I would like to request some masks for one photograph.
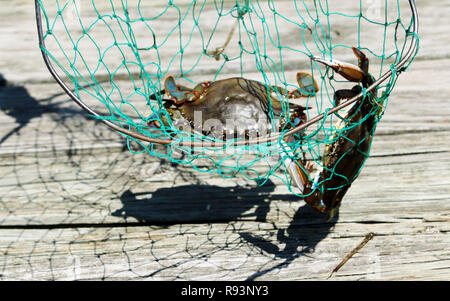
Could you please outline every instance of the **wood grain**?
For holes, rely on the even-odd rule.
[[[50,77],[40,57],[30,1],[1,1],[4,8],[0,14],[0,72],[10,83],[0,89],[0,279],[5,280],[265,280],[325,280],[333,269],[371,232],[377,234],[329,280],[450,280],[450,108],[448,79],[450,75],[450,53],[444,18],[450,14],[450,7],[446,1],[417,1],[421,21],[421,47],[419,55],[408,71],[400,76],[386,112],[377,130],[371,155],[360,175],[347,193],[338,217],[328,223],[298,199],[275,176],[267,185],[260,187],[242,177],[227,179],[202,173],[144,154],[133,155],[128,150],[124,138],[106,128],[88,116],[65,96]],[[340,27],[351,41],[351,25]],[[116,78],[121,87],[127,87],[126,77]],[[351,1],[340,1],[345,9],[351,7]],[[298,64],[286,72],[293,77]],[[192,76],[200,80],[205,76],[199,73]],[[208,66],[200,66],[198,70],[209,71]],[[234,66],[223,74],[232,74]],[[218,40],[228,33],[221,31]],[[287,27],[283,37],[289,38]],[[148,1],[157,7],[159,2]]]

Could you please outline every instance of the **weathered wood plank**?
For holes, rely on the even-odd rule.
[[[242,178],[228,179],[194,172],[188,167],[173,166],[144,154],[134,156],[125,150],[123,138],[90,119],[63,95],[46,70],[38,51],[32,5],[29,0],[3,1],[0,13],[0,71],[13,85],[0,90],[0,280],[94,279],[209,280],[325,280],[333,268],[371,231],[377,235],[332,277],[338,280],[450,280],[450,184],[450,104],[447,96],[450,91],[446,82],[450,75],[450,56],[444,19],[450,12],[447,1],[418,1],[422,34],[420,55],[408,71],[400,76],[385,115],[377,130],[371,157],[345,198],[338,218],[327,223],[293,196],[276,176],[271,185],[260,188]],[[286,57],[287,75],[291,80],[304,66],[293,57]],[[214,74],[214,68],[202,61],[198,72],[192,75],[194,80],[203,81],[208,70]],[[351,44],[354,38],[351,23],[339,26],[341,37]],[[116,78],[118,84],[127,89],[126,77],[120,71]],[[352,5],[351,1],[331,2],[345,9]],[[281,39],[292,39],[292,33],[285,27]],[[221,75],[228,76],[238,69],[232,65]],[[228,30],[218,30],[217,40],[223,40]],[[276,1],[282,11],[290,1]],[[342,60],[354,60],[350,53],[342,53]],[[257,78],[258,74],[250,70],[248,78]],[[137,38],[144,42],[144,32],[139,31]],[[20,21],[21,26],[15,26],[11,16]],[[106,79],[105,72],[99,72],[98,79]],[[144,4],[159,6],[155,0]],[[167,19],[160,28],[168,28]]]
[[[362,238],[369,229],[378,235],[333,277],[346,280],[367,279],[443,279],[450,277],[447,233],[440,229],[440,224],[409,220],[402,232],[396,224],[375,224],[356,227],[352,224],[340,223],[333,225],[299,226],[291,225],[287,230],[276,228],[271,224],[240,223],[203,225],[182,225],[165,228],[146,227],[61,229],[45,230],[13,230],[1,240],[3,254],[8,254],[8,259],[2,266],[3,279],[143,279],[163,280],[186,279],[194,280],[221,279],[239,280],[250,279],[294,280],[309,279],[325,280],[332,269]],[[417,241],[425,242],[418,246]]]
[[[16,2],[12,4],[5,2],[4,16],[5,24],[0,27],[4,33],[4,40],[9,43],[3,43],[0,49],[5,55],[5,60],[18,66],[15,71],[10,70],[6,76],[13,82],[30,82],[45,79],[49,82],[50,78],[45,71],[44,64],[40,64],[42,68],[35,68],[36,63],[40,61],[40,54],[37,52],[30,55],[28,51],[30,42],[34,42],[37,47],[34,26],[34,7],[27,2]],[[358,18],[348,19],[344,22],[338,17],[331,17],[331,23],[337,28],[331,33],[347,44],[356,44],[358,37],[354,31],[354,27],[358,22]],[[278,22],[280,27],[280,39],[285,42],[297,43],[299,27],[280,18]],[[165,36],[177,23],[171,15],[167,14],[160,17],[159,22],[150,23],[155,27],[154,32],[162,41]],[[299,18],[292,1],[277,1],[276,9],[283,14],[293,19],[298,23],[309,22],[311,27],[315,24],[313,20]],[[234,18],[225,18],[218,28],[211,45],[212,50],[221,45],[225,39],[229,29],[234,22]],[[198,33],[195,29],[193,32],[187,31],[183,33],[182,41],[188,41],[192,33],[194,38],[190,40],[190,45],[183,54],[186,58],[186,63],[189,67],[189,57],[191,53],[196,51],[201,44]],[[153,41],[152,33],[144,25],[135,29],[135,39],[142,45],[152,45]],[[98,18],[88,1],[81,1],[81,13],[86,26]],[[329,3],[329,10],[345,11],[355,15],[359,12],[357,7],[350,1],[346,1],[339,3]],[[154,2],[141,4],[141,9],[146,15],[151,16],[160,11],[167,5],[165,1]],[[8,12],[14,12],[16,17],[24,21],[20,29],[9,26],[7,22]],[[209,70],[213,73],[220,66],[222,62],[202,61],[198,70]],[[171,45],[178,46],[179,40],[174,39],[167,41],[167,50],[158,54],[163,58],[170,58],[171,49],[177,49]],[[204,39],[208,39],[211,29],[210,18],[200,19],[199,25],[205,33]],[[217,17],[216,7],[211,3],[205,6],[203,14]],[[96,65],[97,54],[95,48],[90,55],[85,55],[88,65]],[[373,49],[381,49],[380,43],[375,39],[367,39],[363,41]],[[130,1],[128,9],[131,17],[137,17],[136,11],[137,1]],[[299,65],[293,54],[291,61],[289,57],[285,60],[287,68]],[[175,4],[181,7],[181,14],[188,8],[185,1],[176,1]],[[270,15],[270,6],[263,2],[260,7],[261,11]],[[110,6],[110,2],[98,4],[97,8],[102,12]],[[109,56],[119,57],[111,63],[121,62],[122,58],[119,53],[112,51]],[[70,20],[69,16],[65,15],[67,22],[74,28],[80,27],[76,21]],[[103,40],[112,41],[109,31],[105,30],[102,36]],[[50,2],[45,2],[50,13],[55,11],[55,5]],[[274,20],[270,18],[265,18],[269,28],[274,28]],[[17,42],[14,38],[18,33],[27,38]],[[150,51],[148,55],[142,52],[143,61],[155,54]],[[401,3],[403,12],[408,13],[408,3]],[[275,47],[269,47],[268,51],[271,55],[279,50]],[[234,1],[226,1],[225,8],[229,8],[234,5]],[[62,26],[56,26],[53,30],[57,33],[63,32]],[[422,6],[422,10],[436,12],[427,6]],[[382,37],[383,29],[380,25],[377,35]],[[390,21],[396,17],[395,11],[391,11]],[[80,34],[82,30],[74,29],[71,34]],[[119,31],[116,24],[110,21],[110,26]],[[373,16],[374,20],[381,21],[382,16]],[[192,26],[194,22],[188,19],[184,21]],[[229,70],[237,70],[239,62]],[[115,7],[121,7],[120,2],[115,2]],[[83,39],[78,46],[83,48]],[[118,33],[118,39],[123,40],[122,36]],[[92,47],[92,43],[85,43]],[[442,6],[445,2],[439,1]],[[120,8],[116,12],[120,14]],[[101,40],[96,34],[97,40]],[[122,75],[124,70],[119,71]],[[102,23],[96,26],[101,27]],[[388,44],[388,48],[393,46]],[[177,64],[173,64],[175,69]],[[275,32],[271,35],[276,36]]]

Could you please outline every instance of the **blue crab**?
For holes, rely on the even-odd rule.
[[[318,85],[310,74],[299,72],[296,77],[300,89],[288,92],[280,87],[269,87],[260,82],[238,77],[211,82],[207,81],[200,83],[191,89],[177,84],[172,76],[168,76],[165,80],[165,89],[159,93],[165,96],[163,103],[172,121],[182,120],[188,123],[192,129],[204,135],[223,140],[239,137],[246,138],[263,136],[272,131],[272,119],[278,121],[278,130],[288,127],[295,127],[304,120],[306,107],[296,104],[280,103],[278,93],[290,99],[313,96],[318,90]],[[166,127],[169,123],[165,116],[161,114],[160,119]],[[286,111],[289,111],[289,120],[286,120]],[[156,117],[149,124],[154,126]],[[152,95],[151,99],[156,99],[156,95]],[[162,124],[156,124],[159,128]]]
[[[383,108],[377,101],[377,92],[375,88],[358,99],[347,112],[344,118],[337,123],[335,134],[330,137],[331,143],[326,145],[322,159],[322,168],[313,181],[306,181],[304,191],[305,201],[317,211],[326,212],[328,221],[337,213],[344,196],[357,176],[369,154],[370,148],[375,130],[376,121]],[[329,67],[349,81],[361,83],[350,89],[337,90],[334,97],[335,103],[337,106],[341,100],[353,98],[361,93],[363,88],[368,88],[375,82],[374,78],[369,72],[369,61],[365,54],[354,46],[352,49],[359,62],[358,66],[334,61],[329,61],[318,58],[312,59]]]

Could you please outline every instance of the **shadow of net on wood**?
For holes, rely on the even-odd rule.
[[[58,280],[63,279],[203,279],[214,272],[215,279],[238,278],[254,279],[287,266],[324,237],[328,226],[321,228],[318,236],[308,224],[322,224],[324,219],[319,216],[294,214],[300,200],[278,189],[270,180],[262,187],[247,182],[208,177],[178,165],[142,154],[130,155],[122,138],[73,107],[62,93],[51,93],[51,86],[29,85],[25,87],[6,86],[0,93],[3,117],[9,120],[0,132],[3,177],[0,181],[0,231],[5,240],[0,243],[0,279]],[[256,255],[260,261],[256,267],[247,265]],[[283,214],[285,222],[280,222],[276,214]]]
[[[8,238],[0,243],[0,279],[20,280],[67,279],[65,272],[61,273],[61,269],[68,264],[74,253],[69,250],[60,251],[60,245],[69,246],[77,242],[75,238],[68,240],[60,229],[71,229],[88,222],[87,216],[92,215],[99,210],[98,199],[102,199],[103,195],[94,195],[93,192],[110,190],[111,182],[124,178],[127,171],[112,173],[117,164],[129,156],[124,142],[112,131],[97,126],[97,121],[93,120],[71,102],[65,93],[52,93],[52,85],[38,83],[24,86],[4,85],[0,88],[0,116],[3,122],[0,132],[0,172],[2,176],[0,180],[0,236]],[[94,160],[99,168],[90,168]],[[91,130],[86,134],[86,127]],[[105,180],[105,186],[100,183]]]
[[[0,110],[7,115],[15,119],[14,122],[18,125],[0,137],[0,145],[10,137],[15,134],[20,135],[21,129],[28,125],[31,120],[41,117],[43,113],[53,113],[57,112],[71,114],[80,114],[80,109],[63,111],[57,106],[61,103],[53,103],[49,102],[55,97],[63,94],[58,94],[46,99],[37,100],[29,95],[29,94],[25,87],[21,86],[9,86],[3,85],[0,89]]]
[[[71,118],[80,118],[84,119],[89,118],[82,110],[77,107],[74,108],[61,106],[64,104],[68,104],[69,100],[64,92],[57,93],[45,98],[39,99],[32,97],[24,86],[8,85],[6,80],[0,73],[0,111],[13,118],[16,126],[5,133],[2,133],[0,140],[0,145],[13,135],[20,135],[20,131],[29,124],[32,120],[41,118],[43,114],[50,114],[51,118],[61,126],[65,126],[64,122]],[[54,99],[63,97],[65,99],[58,101],[53,101]],[[23,137],[23,139],[27,139],[29,137]]]
[[[222,223],[229,226],[225,228],[224,236],[230,238],[224,243],[214,243],[215,238],[207,239],[197,244],[197,248],[191,247],[187,238],[185,253],[190,255],[170,265],[165,265],[142,277],[156,277],[160,274],[170,274],[176,279],[183,279],[188,276],[179,273],[180,267],[184,265],[189,266],[194,262],[207,261],[224,252],[240,249],[242,258],[251,257],[256,253],[266,257],[264,264],[259,268],[249,273],[248,269],[241,269],[247,280],[254,280],[269,273],[288,267],[290,263],[299,257],[313,252],[316,245],[327,236],[338,219],[338,215],[328,223],[324,223],[324,216],[316,213],[310,207],[305,205],[298,208],[287,228],[281,227],[274,222],[267,218],[270,209],[270,201],[296,202],[300,201],[289,194],[274,194],[275,184],[269,180],[263,187],[247,186],[236,186],[226,187],[202,184],[186,185],[168,188],[160,188],[153,192],[134,193],[130,190],[126,190],[121,196],[122,207],[111,214],[126,219],[135,219],[142,223],[164,227],[174,226],[178,223],[181,230],[178,236],[183,239],[183,231],[191,232],[190,226],[203,223],[205,228],[210,227],[211,237],[215,234],[214,225]],[[255,222],[271,224],[270,229],[261,235]],[[154,261],[159,262],[171,261],[173,254],[160,258],[156,249]],[[230,273],[237,272],[239,267],[229,269],[225,264],[221,268]],[[250,231],[245,230],[245,223],[253,223]]]
[[[82,207],[91,191],[81,194],[74,193],[71,189],[93,178],[98,179],[105,178],[123,155],[126,145],[115,133],[97,126],[98,122],[92,119],[70,101],[65,93],[50,94],[53,85],[30,85],[34,95],[39,93],[40,89],[45,96],[41,98],[35,98],[30,94],[29,87],[6,85],[0,88],[0,116],[7,120],[0,132],[0,149],[2,177],[0,181],[0,206],[1,210],[0,225],[12,226],[11,224],[22,226],[51,223],[70,223],[72,213],[61,214],[55,220],[47,219],[45,213],[59,207],[63,213],[64,204],[79,201],[78,206]],[[92,157],[100,155],[105,159],[101,169],[86,171],[86,167],[92,164]],[[97,144],[96,148],[91,147],[93,140]],[[92,129],[88,134],[84,133],[86,128]],[[112,146],[111,141],[120,141]]]
[[[269,205],[270,200],[273,199],[289,201],[293,200],[293,196],[271,194],[274,190],[275,186],[270,180],[262,187],[251,186],[243,187],[239,186],[225,187],[203,184],[184,185],[175,187],[165,188],[160,188],[153,192],[149,192],[133,193],[129,190],[125,191],[120,198],[123,205],[121,209],[114,211],[112,215],[126,218],[131,217],[136,219],[141,222],[152,224],[197,223],[203,223],[212,222],[216,223],[250,219],[258,221],[265,221],[267,213],[270,210]],[[250,213],[245,213],[253,208],[257,208]]]
[[[251,233],[240,233],[241,237],[246,241],[256,246],[267,254],[271,254],[278,258],[285,260],[273,266],[266,268],[261,268],[250,276],[245,280],[254,280],[266,274],[286,267],[296,259],[304,255],[306,256],[314,251],[316,245],[328,235],[330,231],[339,219],[339,213],[328,223],[323,222],[323,217],[316,213],[308,206],[304,205],[298,209],[287,229],[278,229],[276,237],[276,243],[271,242],[263,237],[255,235]],[[284,243],[284,248],[278,247]],[[308,220],[308,223],[303,223],[304,220]]]

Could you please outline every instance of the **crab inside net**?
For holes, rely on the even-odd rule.
[[[261,184],[271,176],[280,178],[293,193],[300,195],[287,171],[287,161],[315,162],[317,168],[323,168],[322,156],[326,146],[339,138],[349,124],[337,129],[336,124],[345,117],[345,110],[332,114],[327,114],[335,105],[334,96],[336,91],[353,87],[356,83],[349,82],[331,69],[310,59],[314,57],[358,64],[351,47],[356,47],[365,53],[370,63],[370,73],[376,79],[400,61],[406,50],[413,19],[407,1],[261,1],[255,0],[151,1],[39,0],[45,44],[44,50],[66,84],[72,89],[76,96],[96,111],[105,119],[123,128],[152,138],[173,141],[166,145],[146,142],[127,136],[130,152],[146,152],[150,155],[167,159],[178,164],[188,165],[201,172],[217,173],[224,177],[233,177],[240,174]],[[192,128],[182,115],[175,116],[169,112],[165,100],[166,78],[174,77],[177,85],[191,89],[206,81],[214,82],[230,78],[243,78],[261,83],[263,94],[277,99],[282,109],[275,114],[271,104],[265,112],[267,117],[265,130],[249,135],[242,123],[232,125],[236,130],[232,136],[209,135],[218,123],[212,121],[210,128]],[[374,128],[386,109],[389,95],[395,84],[398,72],[394,69],[393,76],[377,89],[375,100],[380,109],[369,112],[376,115]],[[304,115],[306,120],[323,113],[325,118],[290,137],[285,134],[300,123],[292,116],[291,104],[305,107]],[[299,98],[290,98],[288,92],[300,89],[295,77],[298,72],[312,75],[319,90]],[[254,144],[235,142],[270,136],[277,137],[272,141]],[[214,110],[221,110],[221,105],[216,105]],[[138,143],[138,150],[130,145]],[[222,142],[216,147],[213,142]]]

